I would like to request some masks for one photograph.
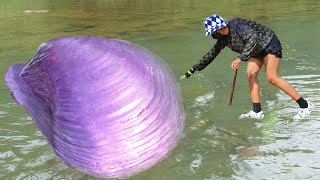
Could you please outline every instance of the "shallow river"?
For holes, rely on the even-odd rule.
[[[238,56],[227,48],[204,70],[195,74],[191,79],[178,81],[181,91],[187,116],[183,138],[167,158],[150,169],[130,178],[134,180],[147,179],[175,180],[258,179],[320,179],[320,94],[320,0],[284,0],[280,1],[242,0],[211,1],[207,0],[168,0],[164,1],[148,0],[81,0],[77,1],[49,0],[0,0],[0,156],[0,179],[96,179],[70,168],[57,160],[49,146],[25,110],[13,101],[3,79],[8,67],[14,64],[27,62],[34,54],[41,43],[55,37],[74,35],[93,35],[127,40],[145,47],[157,54],[169,65],[177,79],[206,53],[216,41],[204,36],[203,20],[210,14],[219,13],[226,19],[237,17],[249,18],[266,25],[276,32],[283,45],[283,58],[281,62],[280,75],[287,80],[307,99],[313,102],[317,107],[310,117],[304,120],[296,121],[292,118],[298,110],[298,105],[285,94],[266,82],[263,70],[260,75],[262,107],[267,117],[261,121],[253,120],[237,120],[238,115],[251,109],[251,105],[245,71],[245,62],[241,65],[238,75],[232,107],[228,105],[233,76],[230,63]]]

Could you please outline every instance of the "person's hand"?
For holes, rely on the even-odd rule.
[[[234,71],[238,69],[241,63],[241,60],[238,58],[231,63],[231,67]]]
[[[186,72],[183,76],[181,76],[180,80],[182,80],[184,78],[188,78],[192,76],[192,75],[195,71],[196,70],[192,68]]]

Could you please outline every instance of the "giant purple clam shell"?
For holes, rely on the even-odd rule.
[[[185,117],[179,90],[170,69],[161,59],[146,49],[125,41],[89,36],[82,36],[78,37],[64,37],[50,40],[42,44],[33,58],[26,64],[19,64],[11,66],[6,75],[6,82],[15,100],[25,108],[50,145],[55,154],[66,164],[73,168],[79,169],[90,175],[108,178],[120,178],[127,177],[147,169],[166,157],[175,146],[182,133]]]

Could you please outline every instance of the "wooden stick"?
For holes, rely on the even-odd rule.
[[[234,92],[235,85],[236,81],[237,73],[238,69],[236,69],[234,76],[232,87],[232,90],[230,98],[229,104],[231,107]]]

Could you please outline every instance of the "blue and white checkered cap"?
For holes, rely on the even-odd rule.
[[[227,21],[224,20],[221,16],[217,14],[214,14],[210,16],[204,21],[205,32],[206,30],[205,36],[211,35],[213,32],[226,26],[227,26]]]

